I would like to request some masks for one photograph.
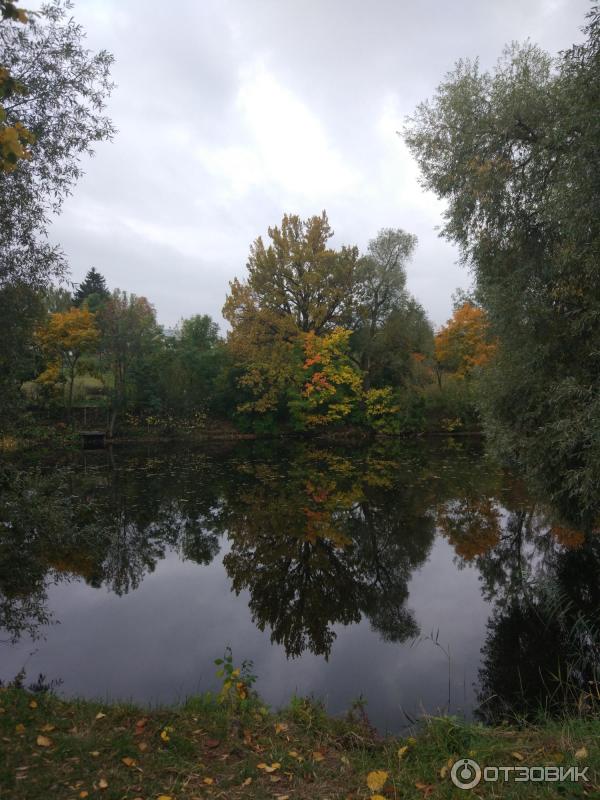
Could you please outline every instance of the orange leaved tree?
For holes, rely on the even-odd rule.
[[[496,350],[497,344],[490,334],[489,325],[485,311],[469,302],[465,302],[456,309],[450,320],[439,330],[434,339],[434,354],[438,383],[441,387],[442,372],[452,373],[460,378],[468,378],[476,369],[484,366],[489,362]]]
[[[51,314],[47,322],[36,331],[36,338],[48,361],[47,369],[37,378],[42,383],[50,378],[54,380],[60,376],[68,382],[67,406],[69,422],[71,419],[74,382],[77,366],[82,355],[93,350],[99,339],[100,332],[96,324],[95,315],[86,308],[72,308],[66,311]]]

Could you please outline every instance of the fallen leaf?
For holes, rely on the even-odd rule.
[[[524,756],[521,754],[517,752],[512,752],[511,755],[516,759],[519,761],[523,761],[524,760]]]
[[[15,726],[15,732],[18,734],[22,734],[26,731],[24,724],[20,723]]]
[[[43,732],[51,732],[51,731],[55,730],[56,726],[51,724],[45,724],[40,730]]]
[[[89,795],[88,791],[87,791],[84,790],[79,793],[79,798],[87,798]]]
[[[261,763],[257,765],[257,768],[263,770],[268,773],[274,772],[280,768],[281,764],[279,762],[275,762],[268,766],[266,763]]]
[[[90,754],[93,757],[98,757],[100,754],[100,752],[98,751],[91,751]]]
[[[121,760],[123,764],[130,768],[136,766],[136,760],[130,757],[123,757]]]
[[[106,779],[102,778],[101,778],[98,783],[98,787],[102,790],[107,789],[108,787],[108,783]]]
[[[205,745],[210,748],[218,748],[221,742],[218,740],[212,739],[208,739],[205,741]]]
[[[207,785],[211,785],[214,783],[214,779],[210,777],[206,777],[203,779],[203,783]]]
[[[576,759],[580,759],[587,758],[588,756],[588,752],[586,748],[587,747],[582,747],[575,752],[575,757]]]
[[[386,800],[383,795],[377,794],[375,795],[371,795],[369,799],[370,800]]]
[[[276,795],[276,800],[289,800],[289,795]]]
[[[168,795],[159,795],[157,799],[158,800],[172,800],[172,796]]]
[[[142,718],[138,720],[137,720],[135,724],[136,728],[144,728],[148,721],[148,719],[146,718]]]
[[[445,779],[448,772],[448,768],[447,765],[444,765],[440,770],[439,774],[441,779]]]
[[[36,740],[37,745],[41,747],[50,747],[52,744],[52,740],[46,736],[38,735],[37,739]]]
[[[252,783],[252,779],[251,777],[247,777],[242,783],[242,786],[248,786]]]
[[[288,730],[288,725],[285,723],[276,723],[275,726],[275,733],[278,734],[280,733]]]
[[[325,757],[324,756],[320,751],[314,751],[312,755],[314,761],[318,762],[323,761]]]
[[[145,752],[148,748],[148,744],[145,742],[141,742],[138,744],[138,748],[141,752]]]
[[[31,702],[30,700],[29,706],[31,709],[35,709],[39,706],[38,705],[37,701],[33,700]]]
[[[98,712],[95,718],[97,721],[106,717],[106,714],[102,712]]]
[[[270,781],[273,782],[279,782],[281,779],[281,777],[276,775],[271,775],[270,777]]]
[[[407,746],[400,747],[397,754],[399,759],[402,759],[406,753],[409,749],[409,745],[405,745]]]
[[[388,772],[380,770],[378,771],[373,771],[368,774],[366,781],[368,786],[371,791],[377,791],[382,789],[388,778]]]

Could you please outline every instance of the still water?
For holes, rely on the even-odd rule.
[[[523,486],[485,457],[479,439],[428,442],[389,440],[372,443],[242,442],[204,448],[157,446],[91,451],[59,457],[45,456],[6,472],[0,519],[0,679],[10,680],[23,668],[30,683],[41,674],[64,696],[129,700],[149,704],[177,702],[196,692],[217,688],[214,662],[230,644],[235,661],[253,660],[258,692],[271,706],[285,705],[293,694],[320,697],[332,714],[344,713],[359,696],[367,700],[367,716],[382,731],[398,731],[423,713],[446,712],[489,719],[509,705],[534,705],[548,701],[539,676],[569,654],[566,614],[543,617],[548,596],[564,598],[571,615],[600,608],[600,540],[559,523],[549,508],[527,494]]]

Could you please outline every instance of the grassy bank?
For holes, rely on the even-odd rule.
[[[5,800],[79,799],[99,797],[106,800],[222,798],[327,799],[358,798],[545,797],[600,797],[600,721],[573,719],[520,729],[505,726],[491,729],[446,718],[431,718],[413,738],[383,738],[378,736],[358,710],[343,720],[329,717],[317,703],[296,699],[285,710],[272,714],[255,698],[233,706],[209,695],[193,698],[181,707],[146,710],[127,705],[61,700],[52,694],[28,692],[19,687],[0,688],[0,799]],[[482,783],[472,792],[453,787],[449,767],[456,758],[469,756],[483,765],[590,765],[588,783]]]

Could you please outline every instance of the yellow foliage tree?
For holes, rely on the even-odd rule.
[[[303,335],[303,343],[305,358],[303,369],[309,373],[304,383],[302,394],[306,423],[310,427],[341,421],[349,415],[362,395],[362,375],[351,362],[349,355],[349,342],[351,331],[341,328],[337,328],[330,332],[319,337],[312,331]]]
[[[16,94],[24,94],[26,91],[25,87],[11,76],[9,69],[0,64],[0,172],[10,172],[15,169],[20,159],[29,159],[31,154],[26,145],[35,142],[35,136],[18,121],[13,125],[5,125],[6,113],[3,101]],[[27,22],[27,13],[10,0],[0,0],[0,18],[1,22],[10,21]]]
[[[37,380],[41,382],[56,382],[62,378],[68,382],[67,406],[69,419],[71,418],[74,380],[78,364],[81,356],[93,349],[100,337],[100,332],[96,324],[95,315],[86,308],[74,308],[67,311],[51,314],[46,324],[39,328],[36,333],[36,339],[49,362],[47,367]]]
[[[456,309],[452,317],[435,335],[434,344],[435,361],[438,378],[438,382],[441,387],[441,376],[443,372],[452,373],[460,378],[467,378],[478,368],[485,366],[495,353],[497,345],[490,335],[488,321],[484,310],[466,301]]]

